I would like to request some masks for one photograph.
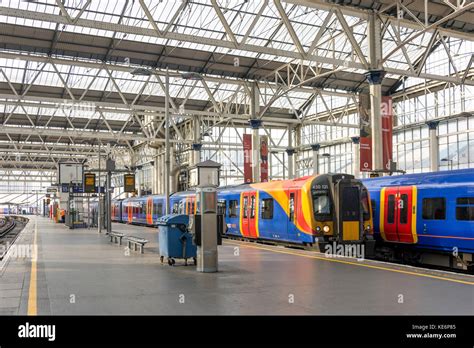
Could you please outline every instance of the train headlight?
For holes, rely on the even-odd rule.
[[[317,233],[318,232],[322,229],[318,226],[316,228]]]
[[[330,230],[329,226],[325,225],[323,228],[323,231],[326,233],[328,233]]]
[[[370,231],[371,227],[370,225],[367,225],[366,230]]]

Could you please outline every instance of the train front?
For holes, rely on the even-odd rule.
[[[320,251],[329,254],[354,257],[371,257],[374,252],[375,242],[373,238],[372,220],[369,195],[367,190],[361,181],[356,179],[352,175],[342,174],[326,174],[315,177],[311,185],[311,195],[316,235],[315,241]]]

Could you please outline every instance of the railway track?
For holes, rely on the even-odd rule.
[[[7,216],[0,220],[0,260],[2,260],[7,253],[9,248],[13,245],[19,234],[22,231],[28,220],[28,219],[22,217],[16,216]]]

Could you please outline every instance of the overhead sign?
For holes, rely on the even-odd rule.
[[[133,174],[124,174],[124,192],[131,192],[129,193],[135,192],[135,175]]]
[[[243,137],[244,162],[244,183],[248,183],[252,182],[252,135],[250,134],[244,134]]]
[[[58,178],[60,184],[78,184],[82,185],[83,181],[83,164],[77,163],[59,163]]]
[[[84,192],[87,193],[95,193],[96,191],[96,175],[93,173],[85,173],[84,176]]]

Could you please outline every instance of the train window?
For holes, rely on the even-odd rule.
[[[221,215],[226,216],[226,201],[224,200],[219,200],[217,204],[217,213]]]
[[[373,216],[376,216],[376,203],[374,199],[371,200],[371,205]]]
[[[290,193],[289,206],[289,217],[290,221],[294,221],[294,205],[295,195],[294,193]]]
[[[446,215],[446,207],[445,198],[424,198],[422,203],[423,209],[422,215],[423,219],[428,220],[444,220]]]
[[[182,200],[179,202],[178,209],[178,213],[180,214],[184,214],[185,212],[185,202],[186,201]]]
[[[255,216],[255,196],[251,196],[250,213],[250,218],[254,218]]]
[[[370,218],[369,198],[369,197],[366,189],[363,189],[361,194],[361,198],[363,211],[363,217],[365,221],[369,220]]]
[[[395,220],[395,196],[393,195],[389,195],[388,198],[388,204],[387,208],[388,212],[387,217],[387,223],[393,224]]]
[[[243,218],[247,218],[248,212],[247,214],[248,206],[248,197],[244,197],[243,204]]]
[[[400,200],[399,203],[399,216],[400,214],[399,220],[400,224],[407,224],[408,220],[408,195],[406,194],[401,194]]]
[[[174,202],[173,205],[172,212],[173,214],[177,214],[178,212],[179,204],[178,202]]]
[[[162,203],[158,203],[154,205],[155,213],[158,217],[162,216],[163,210],[163,205]]]
[[[229,217],[237,217],[237,213],[238,201],[236,200],[230,200],[229,203]]]
[[[456,214],[456,219],[459,220],[470,221],[474,220],[474,197],[466,197],[462,198],[457,198],[456,203],[457,201]]]
[[[330,201],[328,196],[324,194],[325,195],[313,195],[313,203],[314,213],[317,214],[330,214],[331,212],[330,205]]]
[[[273,199],[271,198],[267,199],[263,199],[262,201],[261,210],[261,218],[264,219],[273,219]]]

